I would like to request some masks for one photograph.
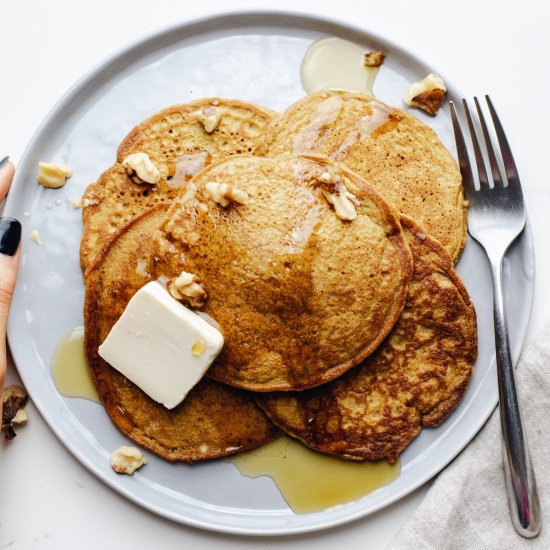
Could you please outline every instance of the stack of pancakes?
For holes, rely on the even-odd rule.
[[[278,115],[254,104],[217,98],[167,108],[138,125],[119,146],[117,162],[89,186],[84,196],[81,262],[85,277],[85,345],[90,371],[104,405],[115,425],[134,442],[169,460],[195,461],[224,456],[256,447],[284,431],[316,450],[353,460],[395,459],[424,426],[437,425],[455,409],[469,382],[477,352],[475,309],[453,267],[465,241],[465,210],[458,166],[432,130],[410,115],[370,97],[342,92],[328,92],[309,95]],[[180,406],[167,411],[100,358],[97,350],[135,292],[150,281],[175,278],[183,271],[197,275],[209,296],[198,314],[218,325],[225,338],[224,350]],[[160,181],[154,185],[134,182],[121,163],[129,154],[145,152],[160,171]],[[354,219],[342,219],[327,198],[327,182],[343,182],[353,204]],[[210,196],[208,183],[224,184],[245,194],[248,200],[223,207]],[[205,127],[204,119],[215,110],[215,127]]]

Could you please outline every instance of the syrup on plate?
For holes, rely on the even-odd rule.
[[[312,451],[295,439],[283,436],[254,450],[232,456],[226,460],[236,465],[242,475],[250,477],[268,476],[272,478],[290,508],[296,513],[311,513],[358,499],[396,479],[400,472],[399,462],[392,465],[386,461],[372,462],[358,462],[339,459]]]
[[[51,368],[52,376],[58,391],[63,395],[69,397],[79,397],[88,399],[99,403],[100,399],[90,376],[84,351],[84,327],[76,327],[61,337],[57,345],[53,358]]]
[[[348,41],[333,37],[318,40],[309,47],[302,61],[300,72],[302,86],[307,93],[330,89],[335,90],[343,90],[351,92],[359,92],[369,95],[373,95],[373,86],[379,67],[366,67],[364,63],[365,50]]]

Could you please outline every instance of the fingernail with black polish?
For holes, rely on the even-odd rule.
[[[0,169],[8,162],[9,158],[9,156],[5,156],[1,161],[0,159]]]
[[[16,252],[21,239],[21,224],[17,219],[9,217],[0,217],[0,253],[6,255],[13,256]]]

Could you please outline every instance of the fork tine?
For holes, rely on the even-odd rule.
[[[475,156],[481,188],[484,185],[489,185],[489,182],[485,166],[485,164],[478,141],[477,135],[467,102],[465,98],[462,99],[463,107],[465,112]]]
[[[453,127],[459,162],[459,166],[463,181],[464,189],[467,195],[475,192],[475,184],[473,174],[471,168],[468,152],[458,118],[456,108],[453,101],[450,101],[450,108]]]
[[[483,134],[492,174],[494,184],[502,185],[503,182],[494,151],[485,118],[477,97],[474,97],[474,100]]]
[[[506,174],[508,185],[516,184],[515,187],[519,187],[519,177],[516,165],[503,128],[498,117],[491,101],[487,94],[485,97],[488,105],[490,114],[493,122],[500,147]]]

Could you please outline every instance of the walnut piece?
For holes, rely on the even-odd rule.
[[[168,285],[168,291],[174,298],[184,303],[192,308],[200,308],[204,306],[208,297],[207,293],[196,275],[183,271],[182,271],[179,276],[173,279]]]
[[[432,74],[428,74],[425,78],[418,82],[413,83],[406,92],[403,100],[409,105],[421,108],[430,115],[435,116],[438,112],[442,104],[446,94],[446,87],[444,82],[439,76]]]
[[[34,229],[35,230],[32,230],[30,237],[32,241],[34,241],[36,244],[41,245],[43,244],[41,238],[41,236],[38,230]]]
[[[214,182],[208,182],[205,187],[207,192],[213,200],[225,208],[231,204],[243,204],[247,202],[249,198],[247,193],[224,183]]]
[[[16,385],[12,385],[5,388],[2,395],[2,421],[1,430],[6,440],[11,440],[17,436],[13,428],[14,424],[23,424],[26,420],[26,414],[23,410],[28,398],[26,391],[21,387]]]
[[[365,53],[364,58],[364,65],[367,67],[377,67],[381,66],[385,58],[385,52],[381,50],[372,50],[374,51],[369,51]]]
[[[212,133],[218,125],[221,117],[221,110],[216,108],[215,106],[210,106],[205,108],[202,112],[203,116],[202,123],[204,128],[207,133]]]
[[[149,277],[151,276],[147,269],[148,267],[148,263],[147,259],[141,259],[137,261],[135,273],[143,277]]]
[[[110,464],[114,471],[118,473],[131,475],[139,468],[148,462],[140,450],[134,447],[126,446],[121,446],[112,453]]]
[[[336,175],[326,170],[318,177],[317,186],[321,188],[321,192],[323,196],[333,207],[337,216],[342,220],[351,221],[358,217],[355,206],[359,204],[358,199],[347,189],[346,184],[347,178]]]
[[[86,208],[92,206],[94,206],[100,203],[100,199],[96,197],[92,198],[85,198],[81,199],[81,206],[82,208]]]
[[[71,169],[62,163],[49,163],[39,162],[38,164],[39,168],[37,176],[37,181],[45,187],[55,189],[65,186],[66,181],[72,174]]]
[[[158,169],[149,157],[147,153],[139,152],[128,155],[122,162],[122,165],[134,182],[139,184],[146,183],[154,185],[160,181],[160,173]]]

